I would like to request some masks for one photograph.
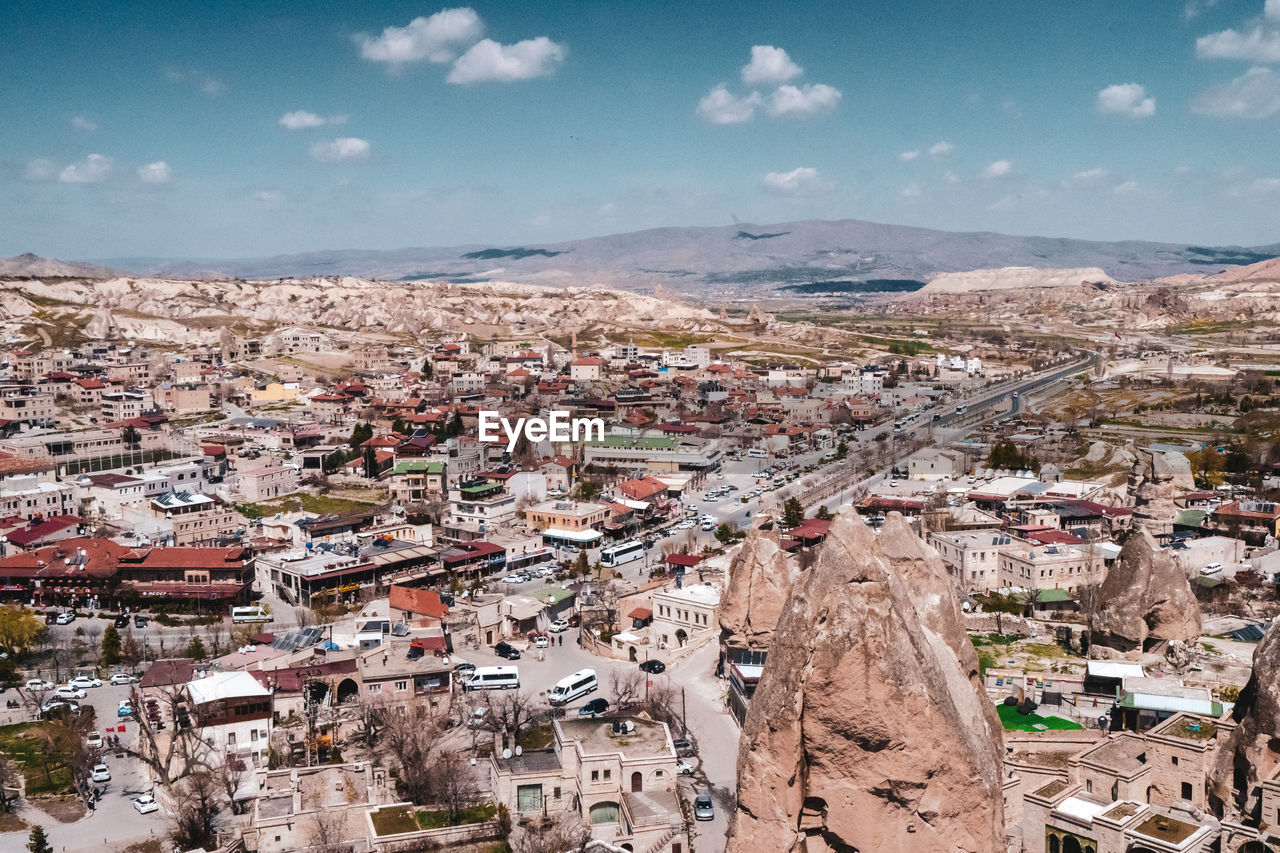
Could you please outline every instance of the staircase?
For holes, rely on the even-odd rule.
[[[656,842],[646,849],[645,853],[663,853],[667,848],[667,846],[678,830],[673,827],[669,827],[665,833]]]

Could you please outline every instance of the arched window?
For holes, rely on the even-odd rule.
[[[631,774],[631,792],[636,793],[643,791],[643,776],[640,771],[636,771]]]
[[[1060,842],[1057,836],[1053,835],[1050,835],[1048,841],[1048,853],[1060,853]]]
[[[589,812],[590,823],[593,825],[618,822],[620,815],[620,809],[618,803],[614,802],[602,802],[591,806]]]
[[[1066,836],[1063,841],[1062,853],[1083,853],[1079,840],[1072,836]]]

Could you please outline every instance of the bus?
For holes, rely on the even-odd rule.
[[[465,691],[496,689],[519,689],[519,683],[518,666],[501,666],[483,667],[477,668],[464,686]]]
[[[558,681],[551,691],[549,698],[549,703],[554,706],[562,706],[580,696],[585,695],[598,689],[598,679],[595,671],[591,669],[585,669],[576,672]]]
[[[615,567],[644,557],[645,551],[644,545],[637,541],[629,541],[605,548],[601,551],[600,562],[603,567]]]
[[[260,622],[265,623],[271,621],[271,615],[262,605],[253,605],[251,606],[243,606],[233,607],[231,615],[233,623],[251,623]]]

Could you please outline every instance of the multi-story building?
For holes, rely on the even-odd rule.
[[[0,479],[0,514],[28,518],[36,515],[49,516],[76,513],[77,505],[74,486],[60,482],[47,474],[23,474]]]
[[[255,502],[269,499],[296,492],[300,485],[300,472],[295,468],[290,466],[273,465],[239,473],[239,490],[246,501]]]
[[[1105,575],[1104,553],[1095,547],[1058,544],[1043,545],[1015,538],[1009,546],[1002,548],[999,557],[999,587],[1016,587],[1037,591],[1056,589],[1071,591],[1077,588],[1101,583]]]
[[[585,502],[548,500],[537,504],[526,509],[525,521],[536,530],[555,529],[574,531],[589,529],[599,529],[609,517],[610,510],[607,504]]]
[[[110,422],[126,421],[136,419],[151,408],[152,402],[150,392],[144,390],[107,391],[101,395],[100,409],[101,415],[104,420]]]
[[[649,628],[650,636],[659,648],[681,648],[712,631],[719,631],[717,611],[720,600],[720,591],[711,585],[704,584],[659,590],[652,593],[652,623]]]
[[[168,491],[151,500],[150,505],[154,515],[165,519],[171,526],[174,545],[199,545],[229,538],[243,527],[244,519],[234,509],[218,499],[203,494],[184,491]]]
[[[676,755],[667,724],[638,718],[562,719],[554,721],[555,742],[551,749],[513,754],[494,748],[490,760],[490,777],[496,800],[506,806],[515,821],[568,812],[576,815],[590,827],[592,836],[624,849],[662,853],[684,853],[689,850],[689,840],[676,789]]]
[[[447,481],[446,466],[444,462],[418,458],[401,460],[388,475],[388,483],[392,497],[399,502],[418,502],[427,500],[433,496],[444,496],[447,489]]]
[[[450,515],[445,527],[466,531],[482,532],[515,518],[517,499],[499,482],[482,481],[466,481],[449,490]]]
[[[215,759],[211,766],[218,767],[221,760],[243,763],[246,767],[265,768],[270,747],[273,711],[272,694],[247,671],[217,672],[188,682],[184,688],[193,726],[199,729],[200,740]]]
[[[976,593],[986,593],[1001,586],[999,555],[1002,548],[1011,546],[1012,540],[1008,534],[997,531],[975,531],[971,532],[929,532],[928,542],[937,550],[958,588],[963,592]]]
[[[657,472],[704,471],[717,468],[723,456],[719,441],[692,437],[673,438],[650,436],[607,435],[603,440],[587,442],[583,448],[583,465],[589,464],[602,469],[613,467],[630,471],[645,470]]]
[[[55,394],[46,388],[26,385],[5,385],[0,388],[0,420],[10,424],[32,426],[53,426],[56,421],[56,411]]]

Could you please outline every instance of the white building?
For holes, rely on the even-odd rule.
[[[188,682],[186,688],[194,724],[199,728],[201,740],[214,755],[242,761],[246,766],[267,767],[272,725],[273,700],[271,692],[245,670],[217,673]]]
[[[710,632],[719,632],[717,610],[720,600],[720,590],[708,584],[662,590],[652,594],[653,620],[650,627],[650,635],[660,648],[682,647]]]

